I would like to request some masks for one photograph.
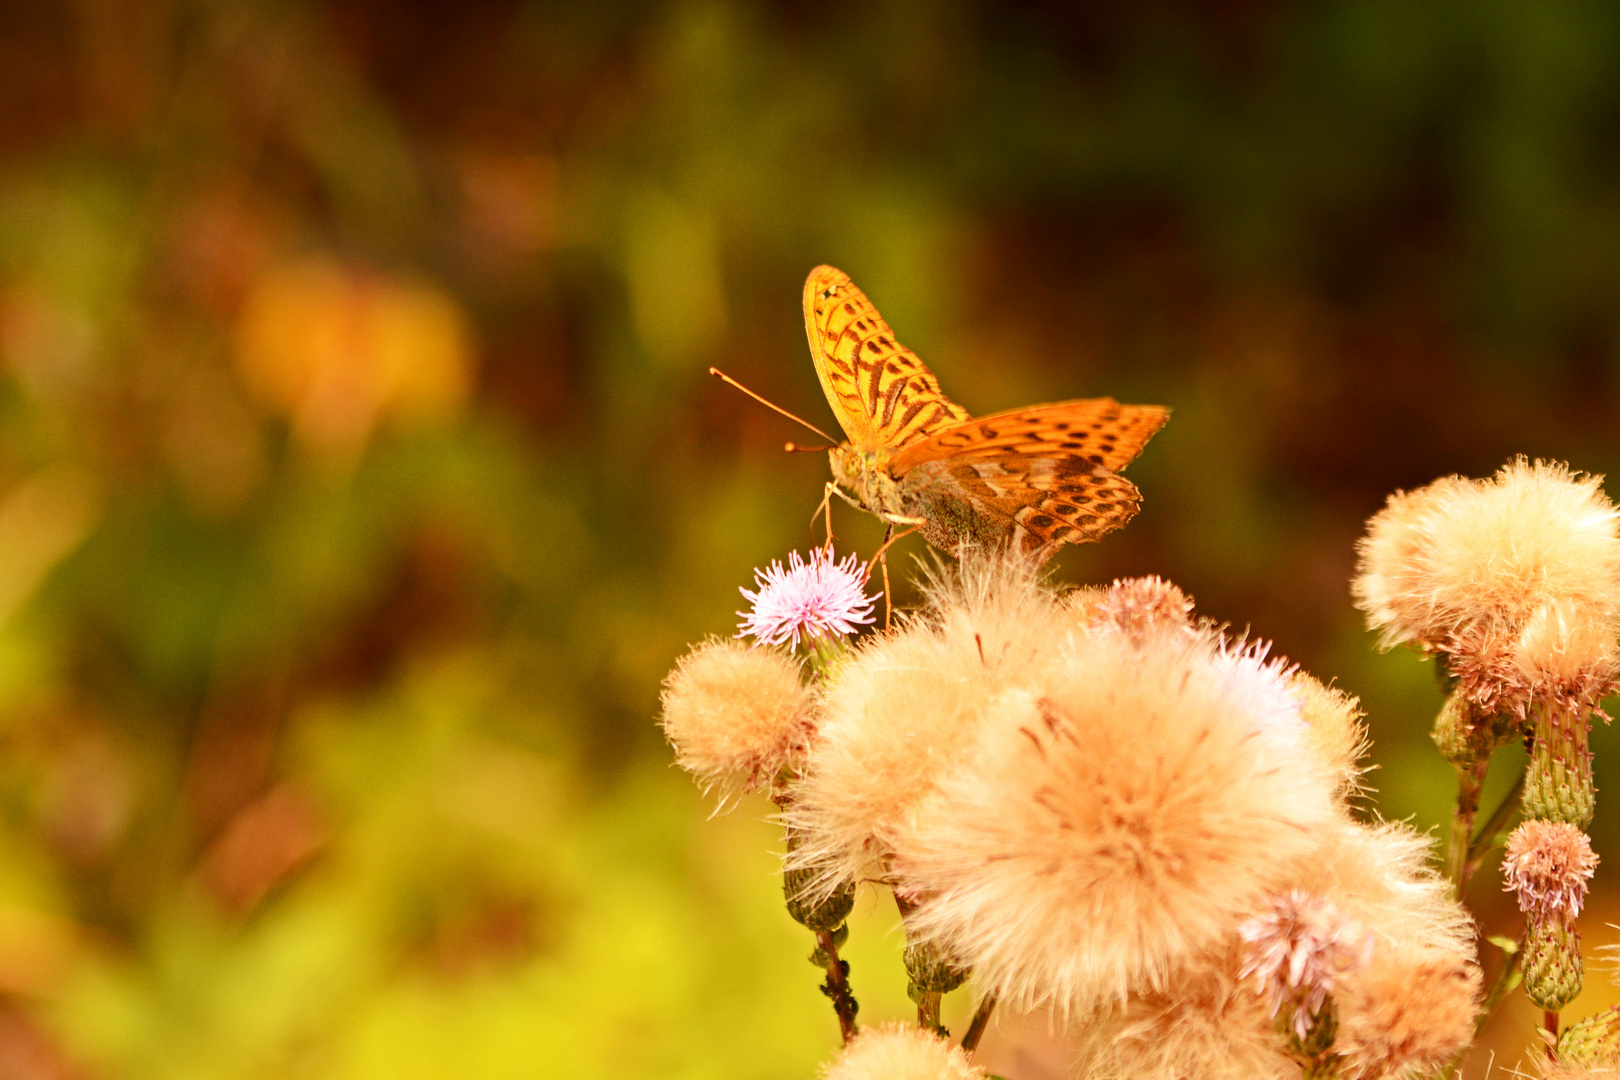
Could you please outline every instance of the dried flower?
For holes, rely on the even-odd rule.
[[[1167,626],[1191,628],[1193,602],[1179,587],[1156,576],[1115,580],[1107,589],[1086,598],[1084,609],[1087,620],[1095,628],[1108,628],[1138,638]]]
[[[1330,900],[1293,889],[1271,898],[1268,910],[1238,925],[1238,934],[1246,946],[1242,978],[1253,978],[1275,1017],[1287,1013],[1293,1033],[1303,1044],[1337,982],[1346,972],[1365,966],[1370,957],[1374,938],[1358,923],[1344,915]]]
[[[1026,667],[1026,681],[997,697],[963,766],[936,776],[933,793],[891,828],[891,878],[918,902],[907,929],[973,969],[978,985],[1018,1007],[1053,1003],[1060,1012],[1083,1012],[1171,982],[1183,959],[1223,939],[1315,844],[1313,833],[1335,819],[1337,776],[1318,755],[1300,752],[1303,724],[1284,668],[1255,649],[1229,650],[1213,634],[1178,631],[1134,641],[1115,633],[1054,635],[1049,662]],[[979,673],[971,670],[956,677],[970,683]]]
[[[1445,1063],[1471,1040],[1482,975],[1474,961],[1474,927],[1465,909],[1452,897],[1450,887],[1428,864],[1430,841],[1403,824],[1368,826],[1343,818],[1336,826],[1319,833],[1319,849],[1303,863],[1293,886],[1313,895],[1329,897],[1337,908],[1371,934],[1374,944],[1366,963],[1340,972],[1333,994],[1338,1030],[1331,1049],[1343,1058],[1347,1075],[1370,1078],[1417,1076]]]
[[[1178,974],[1172,987],[1133,995],[1123,1003],[1072,1024],[1070,1037],[1077,1057],[1073,1074],[1078,1077],[1131,1077],[1140,1080],[1300,1080],[1302,1069],[1278,1037],[1264,998],[1237,982],[1241,961],[1235,938],[1216,954]]]
[[[746,646],[738,642],[711,640],[690,651],[667,677],[662,695],[664,732],[676,751],[676,763],[693,774],[705,788],[717,785],[722,788],[722,806],[737,792],[751,790],[774,777],[779,770],[803,755],[814,729],[809,693],[800,680],[796,665],[777,651]]]
[[[1213,1080],[1299,1080],[1302,1049],[1331,1069],[1336,1057],[1343,1075],[1368,1078],[1416,1076],[1449,1059],[1471,1039],[1479,986],[1478,970],[1472,963],[1473,925],[1444,882],[1426,866],[1427,840],[1404,825],[1364,826],[1342,816],[1317,834],[1318,847],[1298,864],[1289,889],[1330,900],[1344,918],[1365,929],[1375,943],[1366,963],[1341,967],[1335,977],[1331,1010],[1338,1031],[1324,1021],[1302,1047],[1291,1030],[1288,1039],[1279,1038],[1267,998],[1252,991],[1253,971],[1244,979],[1251,948],[1234,932],[1213,949],[1188,962],[1163,989],[1132,995],[1123,1005],[1086,1016],[1074,1029],[1080,1075]],[[1271,896],[1260,900],[1259,913],[1274,913]]]
[[[1287,683],[1300,702],[1300,715],[1305,722],[1309,742],[1339,774],[1340,795],[1347,797],[1361,792],[1360,778],[1364,770],[1359,761],[1368,749],[1368,739],[1359,700],[1346,692],[1327,686],[1306,672],[1296,671]]]
[[[1616,622],[1612,612],[1562,598],[1542,604],[1528,620],[1513,650],[1513,660],[1525,689],[1522,697],[1546,696],[1567,709],[1588,711],[1615,688],[1620,656],[1616,646]]]
[[[1522,712],[1539,677],[1551,673],[1586,696],[1613,678],[1616,612],[1620,610],[1620,513],[1601,491],[1601,477],[1574,475],[1564,464],[1525,461],[1521,456],[1484,482],[1449,476],[1413,493],[1397,493],[1369,522],[1353,590],[1372,627],[1381,630],[1386,645],[1405,641],[1444,655],[1468,698],[1486,714],[1505,704]]]
[[[1334,1049],[1343,1056],[1349,1075],[1374,1080],[1431,1075],[1472,1041],[1482,979],[1478,966],[1451,955],[1421,952],[1402,954],[1396,950],[1379,948],[1365,969],[1345,983],[1338,995],[1339,1027]]]
[[[1613,611],[1620,603],[1620,514],[1601,491],[1601,478],[1571,473],[1566,465],[1537,461],[1532,464],[1520,457],[1483,482],[1449,476],[1413,493],[1397,493],[1369,523],[1368,534],[1359,545],[1360,563],[1354,589],[1359,604],[1389,643],[1408,641],[1432,647],[1463,626],[1504,621],[1520,627],[1547,600],[1565,600]]]
[[[766,570],[754,572],[757,591],[740,590],[753,606],[743,617],[738,636],[752,635],[761,644],[791,643],[797,648],[802,637],[813,640],[832,635],[847,636],[856,632],[857,626],[873,622],[873,599],[865,596],[866,575],[854,554],[835,564],[829,548],[814,549],[807,563],[795,552],[790,553],[788,569],[776,560]]]
[[[983,1070],[975,1066],[960,1048],[920,1028],[895,1024],[867,1030],[857,1036],[823,1072],[821,1080],[985,1080],[986,1075]]]
[[[909,822],[941,776],[972,756],[979,728],[999,712],[1030,707],[1029,688],[1058,650],[1059,603],[1021,561],[968,560],[953,578],[940,574],[930,586],[930,606],[889,634],[866,639],[843,664],[825,691],[815,751],[783,817],[801,840],[788,859],[789,868],[814,868],[822,875],[821,891],[829,891],[887,857],[894,834]]]
[[[1573,825],[1533,820],[1520,824],[1509,837],[1503,864],[1505,889],[1516,892],[1521,911],[1536,921],[1556,919],[1574,920],[1579,914],[1598,860],[1587,836]]]

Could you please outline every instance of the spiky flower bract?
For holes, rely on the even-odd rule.
[[[917,1027],[894,1024],[866,1030],[854,1039],[823,1071],[821,1080],[985,1080],[986,1074],[973,1064],[961,1048]]]
[[[751,603],[750,611],[737,613],[743,617],[738,636],[752,636],[762,644],[800,644],[801,638],[811,640],[832,636],[848,636],[873,619],[873,600],[865,595],[866,575],[854,554],[836,563],[829,548],[816,548],[807,562],[792,551],[786,570],[778,560],[764,570],[755,572],[756,591],[740,590]]]
[[[675,749],[677,763],[695,776],[701,785],[720,789],[722,806],[735,794],[756,788],[804,754],[814,728],[808,689],[802,684],[796,665],[776,650],[751,647],[735,641],[710,640],[681,659],[666,680],[662,696],[664,733]]]

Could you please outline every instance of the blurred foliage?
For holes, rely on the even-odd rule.
[[[714,363],[815,422],[827,422],[801,334],[799,284],[819,261],[846,268],[972,412],[1090,394],[1172,405],[1174,420],[1133,469],[1146,509],[1125,533],[1059,561],[1067,581],[1155,571],[1366,702],[1373,722],[1379,811],[1433,827],[1454,789],[1425,732],[1439,695],[1419,658],[1378,654],[1347,600],[1355,537],[1388,492],[1453,471],[1484,475],[1520,451],[1613,472],[1620,344],[1620,9],[1601,2],[1278,2],[777,4],[724,0],[632,4],[81,0],[0,6],[0,1075],[24,1077],[808,1077],[837,1036],[800,932],[781,913],[762,806],[717,820],[669,761],[653,722],[660,678],[689,641],[728,631],[752,567],[806,544],[826,461],[779,453],[793,428],[705,375]],[[871,1019],[907,1009],[890,915],[866,900],[852,941],[855,986]],[[1511,1016],[1491,1045],[1514,1060],[1530,1022]],[[1491,926],[1515,920],[1483,874],[1478,896]],[[842,513],[843,543],[871,552],[876,529]],[[1599,736],[1599,787],[1612,789],[1617,748]],[[1600,803],[1597,848],[1620,839]]]

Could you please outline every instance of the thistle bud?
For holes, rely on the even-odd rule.
[[[1620,1062],[1620,1006],[1614,1006],[1568,1026],[1560,1035],[1556,1045],[1556,1054],[1559,1061],[1576,1066],[1612,1066]]]
[[[1525,989],[1530,999],[1543,1009],[1557,1011],[1578,995],[1583,977],[1577,918],[1598,860],[1587,837],[1571,824],[1535,820],[1522,823],[1509,837],[1503,868],[1506,889],[1516,893],[1519,906],[1528,921],[1523,959]]]
[[[904,952],[904,962],[909,981],[908,993],[915,1002],[920,994],[936,993],[947,993],[958,988],[965,980],[968,972],[952,963],[947,957],[943,956],[931,942],[919,942],[907,946]]]
[[[835,931],[843,926],[854,904],[856,885],[853,880],[842,880],[829,890],[825,868],[813,865],[804,866],[790,865],[783,870],[783,890],[787,911],[794,920],[814,932]],[[802,843],[802,832],[790,828],[787,832],[787,845],[790,856]]]
[[[1511,713],[1505,710],[1484,710],[1474,703],[1461,687],[1452,690],[1436,719],[1432,736],[1441,754],[1454,765],[1466,766],[1488,758],[1494,750],[1512,738],[1517,726]]]
[[[1551,697],[1538,700],[1532,709],[1533,737],[1522,800],[1525,816],[1539,821],[1568,823],[1579,831],[1591,823],[1595,806],[1595,790],[1592,771],[1592,755],[1588,747],[1589,724],[1585,710]]]

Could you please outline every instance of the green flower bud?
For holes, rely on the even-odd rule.
[[[1595,790],[1592,773],[1592,755],[1588,747],[1589,722],[1584,711],[1567,708],[1554,701],[1542,701],[1533,708],[1533,739],[1522,799],[1523,812],[1527,818],[1567,823],[1584,830],[1592,821],[1595,805]]]
[[[1559,1011],[1579,994],[1582,984],[1583,967],[1579,949],[1579,933],[1571,922],[1555,918],[1542,921],[1532,921],[1527,928],[1523,962],[1523,985],[1529,998],[1541,1009]]]
[[[1560,1061],[1581,1067],[1610,1066],[1620,1063],[1620,1006],[1615,1006],[1588,1017],[1569,1026],[1560,1034],[1556,1046],[1557,1057]]]

